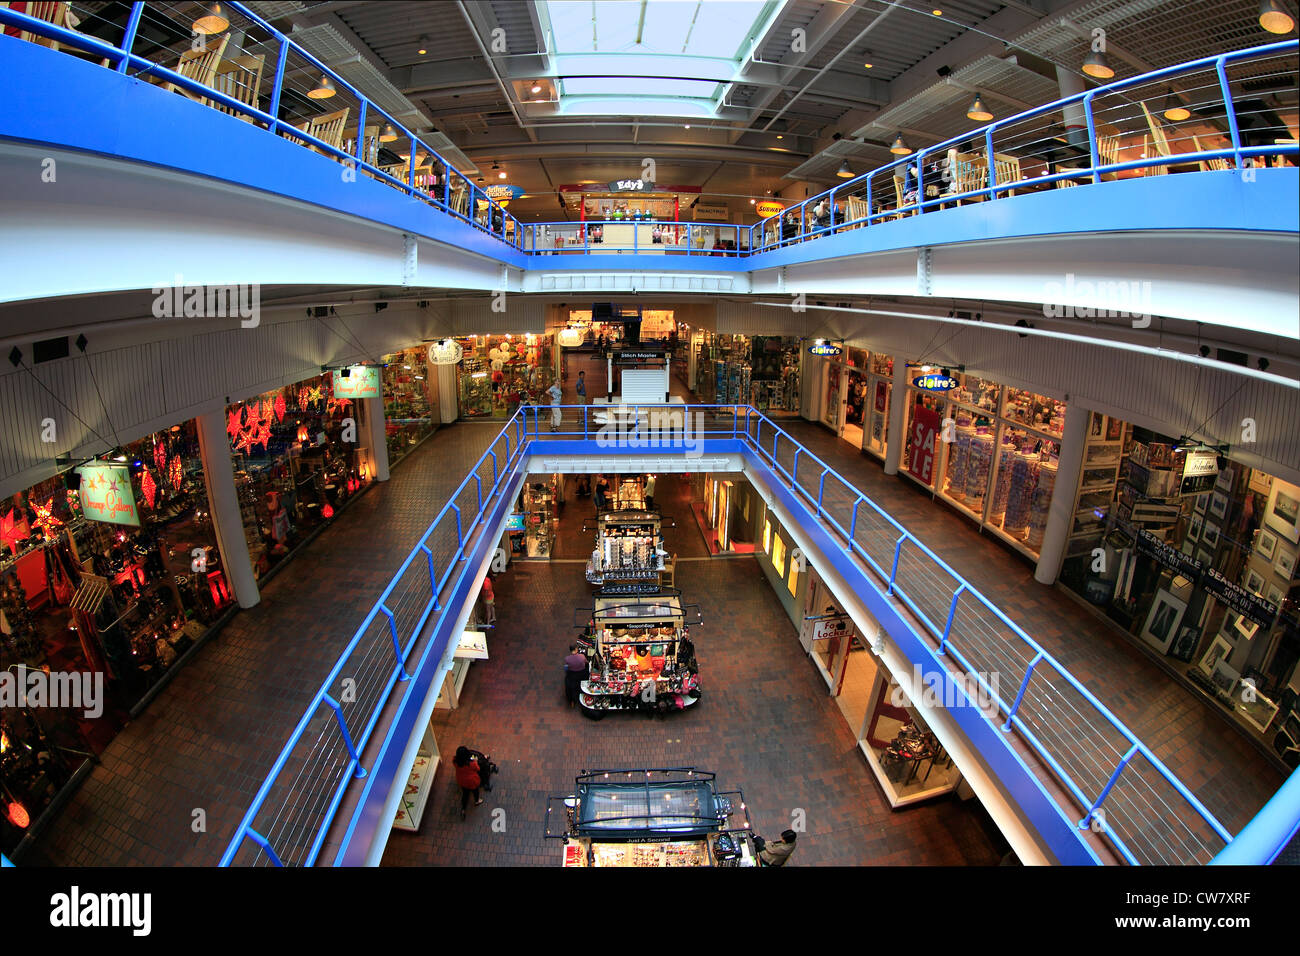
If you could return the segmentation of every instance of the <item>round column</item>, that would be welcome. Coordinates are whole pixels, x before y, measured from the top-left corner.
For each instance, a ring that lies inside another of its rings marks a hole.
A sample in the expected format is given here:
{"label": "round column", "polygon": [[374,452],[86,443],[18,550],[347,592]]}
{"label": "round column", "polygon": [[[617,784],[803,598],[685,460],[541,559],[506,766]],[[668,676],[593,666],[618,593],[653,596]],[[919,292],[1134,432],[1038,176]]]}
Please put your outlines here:
{"label": "round column", "polygon": [[364,424],[365,432],[364,443],[368,446],[373,478],[377,481],[388,481],[389,473],[384,406],[382,398],[370,398],[362,400],[364,407]]}
{"label": "round column", "polygon": [[895,475],[899,472],[903,450],[906,444],[905,427],[905,416],[908,400],[908,369],[906,361],[900,355],[895,355],[889,413],[889,424],[884,467],[884,474]]}
{"label": "round column", "polygon": [[226,575],[241,608],[251,608],[259,603],[260,595],[252,566],[233,476],[233,468],[226,430],[224,407],[196,417],[202,465],[206,481],[208,501],[214,530]]}
{"label": "round column", "polygon": [[1072,524],[1089,418],[1092,411],[1075,402],[1068,402],[1058,463],[1057,481],[1054,487],[1038,563],[1035,569],[1035,580],[1049,585],[1055,582],[1063,562],[1065,548]]}

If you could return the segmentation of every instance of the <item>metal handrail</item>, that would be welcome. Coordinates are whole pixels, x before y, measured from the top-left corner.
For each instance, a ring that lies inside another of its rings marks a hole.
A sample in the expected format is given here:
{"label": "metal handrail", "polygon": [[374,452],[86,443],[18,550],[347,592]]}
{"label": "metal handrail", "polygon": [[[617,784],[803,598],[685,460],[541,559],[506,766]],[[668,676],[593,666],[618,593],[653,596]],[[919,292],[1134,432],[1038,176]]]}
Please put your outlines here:
{"label": "metal handrail", "polygon": [[[578,253],[578,248],[539,248],[538,233],[549,229],[582,231],[582,255],[597,254],[588,241],[585,226],[629,224],[666,226],[692,234],[696,229],[733,230],[737,249],[695,249],[688,240],[684,254],[745,259],[780,247],[907,214],[922,214],[949,203],[977,198],[997,198],[1006,192],[1076,179],[1100,183],[1103,175],[1143,168],[1227,158],[1237,170],[1247,158],[1270,155],[1300,156],[1300,144],[1243,146],[1226,70],[1227,64],[1297,52],[1300,41],[1286,40],[1202,58],[1092,88],[981,126],[883,165],[808,198],[778,214],[748,225],[650,220],[553,221],[523,224],[430,147],[428,156],[442,166],[443,199],[415,186],[415,137],[406,127],[314,56],[239,1],[227,4],[280,42],[268,113],[179,75],[168,68],[130,52],[145,3],[134,2],[120,46],[0,6],[0,24],[12,25],[108,60],[119,73],[133,67],[258,121],[274,136],[287,125],[278,118],[287,54],[291,50],[356,98],[360,109],[355,156],[295,129],[289,135],[306,142],[328,156],[351,166],[493,236],[526,256]],[[1074,104],[1083,106],[1089,143],[1087,164],[1070,170],[999,184],[994,163],[988,163],[988,185],[931,199],[918,194],[917,201],[900,208],[871,212],[872,179],[900,168],[915,165],[918,188],[924,183],[924,159],[972,139],[983,139],[986,156],[993,156],[993,133],[1026,120],[1056,113]],[[1100,96],[1190,73],[1213,69],[1228,122],[1230,147],[1099,165],[1094,101]],[[412,144],[405,184],[365,159],[365,119],[373,113],[388,122]],[[866,217],[836,221],[835,196],[864,189],[868,205]],[[829,223],[809,228],[809,210],[824,199],[829,202]],[[468,212],[462,214],[451,202],[453,176],[463,179]],[[798,235],[781,237],[781,220],[794,211],[798,217]],[[631,248],[602,244],[601,253],[641,252],[638,231],[634,231]],[[474,214],[480,202],[487,204],[486,224]],[[683,246],[657,246],[656,250],[682,251]],[[772,241],[764,239],[768,228],[775,227]],[[513,224],[513,234],[507,238],[506,222]]]}

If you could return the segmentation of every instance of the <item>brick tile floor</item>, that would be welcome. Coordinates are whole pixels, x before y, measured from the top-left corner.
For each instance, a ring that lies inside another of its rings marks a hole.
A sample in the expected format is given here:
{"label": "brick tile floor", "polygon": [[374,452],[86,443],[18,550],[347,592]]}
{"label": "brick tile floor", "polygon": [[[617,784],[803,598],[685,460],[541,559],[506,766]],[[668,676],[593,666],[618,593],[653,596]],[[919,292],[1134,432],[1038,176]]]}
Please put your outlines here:
{"label": "brick tile floor", "polygon": [[[772,836],[788,826],[795,808],[805,811],[807,829],[792,862],[800,864],[993,864],[1000,855],[975,809],[951,798],[893,813],[877,787],[833,698],[801,647],[789,619],[752,558],[692,561],[683,599],[700,605],[704,626],[693,633],[705,693],[697,707],[658,719],[617,713],[595,723],[566,706],[560,664],[573,632],[574,609],[590,606],[591,591],[575,564],[516,562],[497,584],[497,627],[489,636],[490,661],[472,664],[458,710],[435,712],[435,731],[442,757],[419,834],[393,833],[384,860],[385,865],[559,864],[561,842],[543,839],[547,795],[569,794],[575,775],[585,769],[692,766],[717,772],[720,789],[742,789],[757,832]],[[490,754],[502,770],[484,804],[459,821],[459,794],[448,761],[460,743]]]}

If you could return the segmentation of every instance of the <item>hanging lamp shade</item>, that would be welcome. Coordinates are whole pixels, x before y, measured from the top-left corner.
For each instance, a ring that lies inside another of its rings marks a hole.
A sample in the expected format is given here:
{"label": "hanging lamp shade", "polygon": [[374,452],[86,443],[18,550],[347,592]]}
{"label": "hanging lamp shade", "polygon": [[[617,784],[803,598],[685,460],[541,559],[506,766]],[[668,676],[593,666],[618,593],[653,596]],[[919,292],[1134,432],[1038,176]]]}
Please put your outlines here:
{"label": "hanging lamp shade", "polygon": [[205,4],[203,15],[197,18],[192,25],[193,32],[197,34],[212,35],[220,33],[229,27],[229,21],[225,16],[220,4],[215,2],[210,4]]}
{"label": "hanging lamp shade", "polygon": [[1166,99],[1162,110],[1162,114],[1165,119],[1176,122],[1186,120],[1190,118],[1191,112],[1176,95],[1171,91]]}
{"label": "hanging lamp shade", "polygon": [[967,117],[972,120],[983,122],[991,121],[994,117],[982,100],[981,96],[977,94],[973,102],[967,112]]}
{"label": "hanging lamp shade", "polygon": [[308,92],[308,97],[315,99],[323,99],[333,97],[337,91],[332,81],[328,76],[322,75],[317,86]]}
{"label": "hanging lamp shade", "polygon": [[421,35],[418,39],[417,53],[422,56],[427,54],[428,36],[426,35]]}
{"label": "hanging lamp shade", "polygon": [[911,151],[904,143],[901,134],[899,134],[889,149],[891,153],[897,155],[908,155]]}
{"label": "hanging lamp shade", "polygon": [[1096,79],[1112,79],[1115,75],[1115,71],[1110,65],[1104,53],[1099,51],[1090,51],[1083,61],[1081,69],[1087,75]]}
{"label": "hanging lamp shade", "polygon": [[1283,7],[1280,0],[1261,0],[1258,20],[1261,27],[1268,32],[1281,35],[1289,33],[1295,29],[1295,20]]}
{"label": "hanging lamp shade", "polygon": [[851,170],[846,160],[837,171],[836,175],[840,178],[851,178],[855,175]]}
{"label": "hanging lamp shade", "polygon": [[385,125],[380,134],[379,139],[380,142],[395,142],[398,138],[398,134],[391,123]]}

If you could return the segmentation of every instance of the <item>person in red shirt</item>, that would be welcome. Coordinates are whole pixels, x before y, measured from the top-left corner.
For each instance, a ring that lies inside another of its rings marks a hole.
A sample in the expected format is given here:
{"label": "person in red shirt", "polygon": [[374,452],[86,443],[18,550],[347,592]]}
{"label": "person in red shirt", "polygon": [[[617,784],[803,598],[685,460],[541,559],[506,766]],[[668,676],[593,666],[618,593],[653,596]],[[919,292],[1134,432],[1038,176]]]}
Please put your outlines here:
{"label": "person in red shirt", "polygon": [[483,801],[480,795],[481,779],[479,765],[477,760],[466,747],[462,746],[457,749],[453,761],[457,783],[461,790],[461,819],[465,820],[469,799],[472,793],[475,800],[475,806],[481,805]]}
{"label": "person in red shirt", "polygon": [[485,624],[489,626],[494,626],[496,620],[494,588],[490,573],[484,579],[481,590],[481,596],[484,603],[486,620]]}

